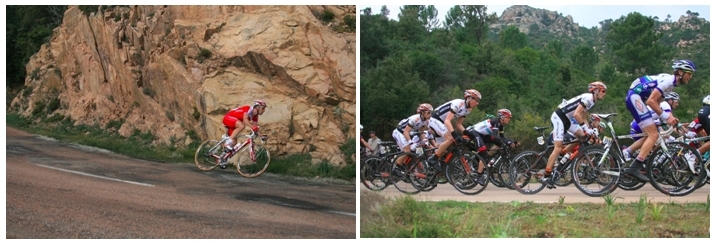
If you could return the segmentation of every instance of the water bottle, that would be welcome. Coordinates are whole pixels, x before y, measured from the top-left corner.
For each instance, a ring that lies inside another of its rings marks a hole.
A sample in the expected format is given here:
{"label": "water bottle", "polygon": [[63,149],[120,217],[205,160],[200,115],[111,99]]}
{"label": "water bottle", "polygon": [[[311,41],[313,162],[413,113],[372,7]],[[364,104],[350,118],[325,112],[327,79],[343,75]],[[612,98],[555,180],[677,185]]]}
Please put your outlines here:
{"label": "water bottle", "polygon": [[566,153],[562,159],[560,160],[560,164],[564,164],[568,161],[571,156],[571,153]]}

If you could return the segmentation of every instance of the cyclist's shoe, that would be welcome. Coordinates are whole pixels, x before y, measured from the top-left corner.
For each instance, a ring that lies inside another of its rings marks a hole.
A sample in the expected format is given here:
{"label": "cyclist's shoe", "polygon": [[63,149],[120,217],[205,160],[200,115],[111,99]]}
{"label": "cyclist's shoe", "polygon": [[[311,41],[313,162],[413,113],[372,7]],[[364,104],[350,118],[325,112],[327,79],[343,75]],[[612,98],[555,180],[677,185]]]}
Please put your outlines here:
{"label": "cyclist's shoe", "polygon": [[394,181],[395,180],[401,180],[408,183],[410,182],[405,175],[405,172],[404,172],[397,168],[393,168],[392,172]]}
{"label": "cyclist's shoe", "polygon": [[477,174],[477,177],[475,178],[475,182],[479,184],[480,186],[484,186],[485,185],[484,174],[484,173],[482,174]]}
{"label": "cyclist's shoe", "polygon": [[625,149],[623,149],[622,152],[625,159],[625,161],[631,161],[632,159],[630,153]]}
{"label": "cyclist's shoe", "polygon": [[428,164],[432,167],[437,171],[439,172],[443,172],[443,170],[440,164],[437,159],[437,156],[433,155],[428,158]]}
{"label": "cyclist's shoe", "polygon": [[687,160],[689,168],[690,169],[692,173],[696,174],[697,172],[695,167],[696,163],[696,157],[694,154],[690,153],[689,153],[685,155],[685,156]]}
{"label": "cyclist's shoe", "polygon": [[623,171],[627,174],[635,178],[641,182],[647,182],[649,179],[643,174],[642,173],[640,169],[631,167],[629,168],[627,168]]}
{"label": "cyclist's shoe", "polygon": [[226,169],[227,167],[227,163],[226,159],[222,159],[224,158],[220,159],[219,167],[222,169]]}
{"label": "cyclist's shoe", "polygon": [[556,187],[551,177],[553,177],[550,175],[546,175],[540,179],[540,182],[545,185],[548,189],[552,189],[556,188]]}

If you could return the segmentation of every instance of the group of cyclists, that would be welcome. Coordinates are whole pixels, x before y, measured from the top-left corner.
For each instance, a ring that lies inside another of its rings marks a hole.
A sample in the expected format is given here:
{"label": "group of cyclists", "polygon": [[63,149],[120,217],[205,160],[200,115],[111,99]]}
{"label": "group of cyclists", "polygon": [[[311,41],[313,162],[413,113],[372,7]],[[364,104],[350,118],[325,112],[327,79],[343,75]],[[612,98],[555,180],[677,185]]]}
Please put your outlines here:
{"label": "group of cyclists", "polygon": [[[452,99],[434,109],[431,104],[425,103],[418,105],[415,114],[400,121],[392,133],[398,148],[404,152],[414,152],[417,147],[436,148],[434,152],[427,160],[428,164],[437,171],[444,171],[439,159],[456,140],[464,135],[474,143],[474,150],[483,158],[488,158],[493,149],[487,150],[487,145],[516,147],[519,143],[504,137],[504,127],[509,124],[512,117],[511,111],[507,109],[497,110],[497,116],[488,118],[465,128],[463,121],[479,103],[483,96],[475,89],[468,89],[463,92],[463,98]],[[636,138],[634,143],[622,151],[626,159],[634,162],[623,172],[643,182],[649,181],[642,171],[645,167],[644,162],[658,138],[659,132],[658,126],[662,124],[676,126],[678,121],[671,111],[677,107],[681,97],[672,90],[679,85],[688,84],[697,68],[691,60],[675,60],[672,66],[674,73],[642,76],[633,81],[626,93],[625,104],[633,119],[631,126],[631,134],[647,133],[644,137]],[[606,96],[607,85],[600,81],[596,81],[589,84],[585,93],[576,96],[559,104],[551,115],[552,129],[549,140],[555,146],[549,158],[541,182],[549,188],[554,188],[551,173],[557,158],[571,150],[579,143],[571,143],[564,147],[565,138],[593,139],[596,143],[602,142],[597,135],[606,127],[599,116],[586,114],[595,104]],[[688,131],[685,136],[691,138],[698,136],[710,136],[709,125],[709,95],[703,99],[703,106],[696,119],[685,127]],[[710,150],[708,141],[698,148],[700,156]],[[478,184],[484,185],[485,181],[481,175],[474,178]],[[484,170],[484,162],[480,161],[477,173],[482,174]],[[694,173],[694,160],[689,159],[689,167]],[[399,157],[395,163],[402,165],[404,158]],[[364,141],[361,137],[361,142],[365,145]]]}

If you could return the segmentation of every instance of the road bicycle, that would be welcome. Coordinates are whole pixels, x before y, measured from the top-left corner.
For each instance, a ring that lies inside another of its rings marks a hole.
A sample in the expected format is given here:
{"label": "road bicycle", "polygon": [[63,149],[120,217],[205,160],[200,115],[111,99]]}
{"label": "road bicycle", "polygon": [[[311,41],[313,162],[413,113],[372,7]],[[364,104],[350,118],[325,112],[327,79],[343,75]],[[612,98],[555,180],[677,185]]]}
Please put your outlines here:
{"label": "road bicycle", "polygon": [[[550,127],[534,127],[534,130],[543,134],[537,138],[538,144],[546,146],[544,150],[540,152],[536,151],[524,151],[515,156],[510,163],[509,170],[509,182],[515,190],[523,194],[530,195],[535,194],[541,191],[546,187],[552,188],[556,188],[555,186],[567,186],[573,182],[572,171],[574,162],[580,159],[582,148],[588,145],[588,139],[582,139],[576,138],[570,141],[562,141],[565,147],[573,143],[581,143],[572,151],[564,155],[560,155],[556,158],[551,175],[551,180],[555,183],[553,187],[541,182],[541,178],[544,177],[548,159],[554,149],[554,145],[546,145],[544,140],[545,136],[544,130]],[[571,157],[564,158],[567,154]]]}
{"label": "road bicycle", "polygon": [[[703,154],[702,159],[704,163],[703,167],[706,172],[705,176],[700,182],[697,186],[697,189],[700,188],[706,184],[710,184],[710,153],[708,150],[707,152]],[[692,145],[692,147],[697,148],[705,141],[709,141],[710,140],[710,136],[705,136],[696,138],[688,139],[687,139],[682,136],[676,139],[678,141],[683,142],[687,144]]]}
{"label": "road bicycle", "polygon": [[219,166],[222,158],[227,161],[237,154],[239,155],[236,167],[239,174],[245,177],[250,178],[256,177],[264,173],[268,167],[270,162],[270,154],[268,149],[264,145],[267,138],[265,135],[260,137],[260,142],[255,141],[259,135],[253,131],[248,135],[242,135],[248,139],[240,144],[235,145],[231,151],[226,150],[224,144],[231,138],[225,133],[220,140],[207,140],[201,143],[195,154],[195,163],[198,168],[203,171],[209,171],[214,169]]}
{"label": "road bicycle", "polygon": [[[666,142],[664,138],[669,136],[675,129],[671,125],[660,133],[657,141],[644,162],[646,166],[645,174],[652,186],[659,191],[667,195],[676,196],[682,196],[687,195],[697,189],[698,181],[702,180],[705,175],[701,158],[696,158],[696,172],[691,171],[685,156],[689,154],[697,154],[696,149],[683,142]],[[618,114],[613,113],[609,114],[595,114],[605,120],[611,136],[604,136],[602,145],[594,145],[587,148],[585,153],[589,155],[588,160],[582,162],[579,166],[574,168],[575,182],[580,190],[586,194],[594,196],[605,194],[616,189],[601,187],[596,190],[588,188],[590,184],[594,184],[601,185],[605,184],[604,179],[612,180],[617,176],[619,188],[639,187],[640,181],[624,172],[629,166],[620,150],[619,139],[631,138],[644,135],[646,133],[617,136],[614,131],[610,118]],[[613,169],[600,168],[601,165],[610,165],[615,163],[621,165],[617,175]],[[578,182],[576,176],[581,176]]]}
{"label": "road bicycle", "polygon": [[397,145],[393,142],[380,142],[379,145],[381,145],[377,156],[369,156],[365,159],[361,159],[360,172],[360,179],[363,185],[367,188],[374,191],[380,191],[386,188],[390,183],[389,173],[390,173],[392,166],[392,162],[398,154],[402,154],[398,150]]}

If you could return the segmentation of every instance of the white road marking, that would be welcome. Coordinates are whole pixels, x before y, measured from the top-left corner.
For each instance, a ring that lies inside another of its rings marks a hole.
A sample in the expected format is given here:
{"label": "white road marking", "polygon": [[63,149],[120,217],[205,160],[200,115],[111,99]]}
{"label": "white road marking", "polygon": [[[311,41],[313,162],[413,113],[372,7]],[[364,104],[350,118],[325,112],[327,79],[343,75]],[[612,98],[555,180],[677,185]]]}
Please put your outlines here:
{"label": "white road marking", "polygon": [[143,183],[131,181],[124,180],[113,178],[96,175],[86,173],[82,172],[69,170],[38,164],[36,165],[47,168],[66,172],[78,174],[97,178],[110,180],[122,182],[132,184],[146,186],[154,187],[154,185],[150,184]]}
{"label": "white road marking", "polygon": [[351,216],[355,217],[356,215],[357,214],[344,212],[329,210],[325,211],[327,212],[337,214],[349,216]]}

